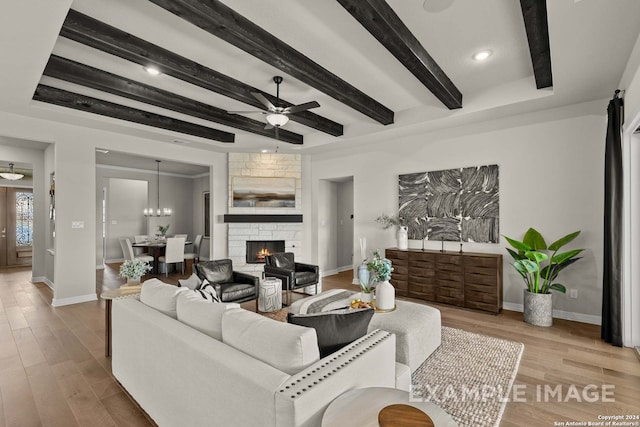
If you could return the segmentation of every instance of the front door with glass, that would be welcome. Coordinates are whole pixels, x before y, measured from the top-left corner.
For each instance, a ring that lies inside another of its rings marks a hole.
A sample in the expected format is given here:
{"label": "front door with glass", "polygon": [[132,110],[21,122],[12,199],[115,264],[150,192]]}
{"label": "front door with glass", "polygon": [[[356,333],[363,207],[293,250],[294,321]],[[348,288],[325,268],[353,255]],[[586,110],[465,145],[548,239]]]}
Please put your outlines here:
{"label": "front door with glass", "polygon": [[0,188],[0,267],[4,266],[31,265],[32,259],[33,235],[33,194],[31,189],[17,188],[11,188]]}

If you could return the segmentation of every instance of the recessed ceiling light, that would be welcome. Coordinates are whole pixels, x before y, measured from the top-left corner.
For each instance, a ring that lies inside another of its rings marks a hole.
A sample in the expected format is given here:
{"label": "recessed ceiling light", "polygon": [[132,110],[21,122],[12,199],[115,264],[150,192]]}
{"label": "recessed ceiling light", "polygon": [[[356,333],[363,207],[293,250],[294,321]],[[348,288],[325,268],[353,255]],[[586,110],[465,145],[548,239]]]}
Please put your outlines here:
{"label": "recessed ceiling light", "polygon": [[96,148],[96,152],[102,153],[105,154],[109,153],[109,150]]}
{"label": "recessed ceiling light", "polygon": [[146,66],[142,68],[148,73],[153,76],[156,76],[160,74],[160,72],[157,68],[149,66]]}
{"label": "recessed ceiling light", "polygon": [[471,57],[476,61],[483,61],[490,57],[491,56],[493,52],[490,50],[482,50],[477,52]]}
{"label": "recessed ceiling light", "polygon": [[262,153],[268,153],[272,150],[265,149],[262,149],[261,152]]}

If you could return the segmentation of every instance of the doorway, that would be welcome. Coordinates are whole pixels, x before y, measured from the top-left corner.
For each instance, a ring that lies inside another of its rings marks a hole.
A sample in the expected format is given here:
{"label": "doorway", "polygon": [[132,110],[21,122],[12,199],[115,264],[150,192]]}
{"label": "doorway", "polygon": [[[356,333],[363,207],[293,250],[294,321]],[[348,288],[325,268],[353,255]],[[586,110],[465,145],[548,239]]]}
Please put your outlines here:
{"label": "doorway", "polygon": [[354,232],[353,221],[354,204],[353,177],[336,178],[319,180],[318,241],[318,262],[323,275],[328,275],[353,269]]}
{"label": "doorway", "polygon": [[32,189],[26,188],[0,187],[0,267],[23,266],[32,264],[33,234],[33,193]]}

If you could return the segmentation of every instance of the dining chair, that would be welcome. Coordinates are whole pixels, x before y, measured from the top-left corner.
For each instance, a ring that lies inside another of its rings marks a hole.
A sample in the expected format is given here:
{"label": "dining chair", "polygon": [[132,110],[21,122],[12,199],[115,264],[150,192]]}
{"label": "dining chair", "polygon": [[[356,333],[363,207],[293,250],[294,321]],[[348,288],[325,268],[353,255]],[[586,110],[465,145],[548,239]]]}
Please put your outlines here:
{"label": "dining chair", "polygon": [[127,260],[136,260],[134,259],[141,260],[147,262],[154,262],[154,257],[147,255],[141,255],[135,256],[131,241],[129,238],[120,238],[120,244],[123,251],[124,259]]}
{"label": "dining chair", "polygon": [[203,236],[201,235],[196,235],[195,239],[193,244],[194,250],[193,252],[189,252],[184,254],[184,259],[187,260],[193,260],[195,264],[200,262],[199,257],[201,246]]}
{"label": "dining chair", "polygon": [[168,265],[175,263],[181,263],[182,271],[183,276],[184,274],[184,255],[185,237],[173,237],[167,239],[165,255],[158,258],[159,262],[164,263],[165,265],[165,276],[168,276]]}
{"label": "dining chair", "polygon": [[[147,242],[148,240],[148,235],[134,235],[134,243],[140,243]],[[146,253],[144,248],[139,248],[133,247],[134,253],[135,256],[140,256]]]}

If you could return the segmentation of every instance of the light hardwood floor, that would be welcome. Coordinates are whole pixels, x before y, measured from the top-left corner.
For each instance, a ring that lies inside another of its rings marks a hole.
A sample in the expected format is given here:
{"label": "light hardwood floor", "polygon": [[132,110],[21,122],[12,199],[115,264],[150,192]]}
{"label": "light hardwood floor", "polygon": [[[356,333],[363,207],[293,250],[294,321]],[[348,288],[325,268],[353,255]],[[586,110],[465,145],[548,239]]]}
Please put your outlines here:
{"label": "light hardwood floor", "polygon": [[[0,270],[0,426],[145,426],[150,424],[140,410],[129,399],[111,375],[110,360],[104,356],[104,303],[99,301],[54,308],[50,306],[52,295],[48,287],[41,283],[30,284],[30,270],[22,268]],[[498,316],[438,305],[444,325],[525,343],[525,350],[515,383],[526,386],[526,403],[508,403],[501,426],[553,426],[555,422],[580,421],[598,421],[598,415],[640,415],[640,364],[632,349],[615,348],[599,341],[599,327],[575,322],[556,320],[552,328],[539,328],[526,325],[522,320],[522,314],[505,311]],[[614,403],[536,402],[536,386],[554,386],[560,384],[564,390],[575,384],[578,389],[589,384],[610,384],[615,386]],[[121,283],[115,265],[97,273],[97,288],[114,288]],[[358,289],[351,283],[351,272],[323,278],[323,289],[337,288]],[[168,283],[176,283],[180,275],[169,275]],[[245,308],[255,310],[255,303],[244,303]]]}

